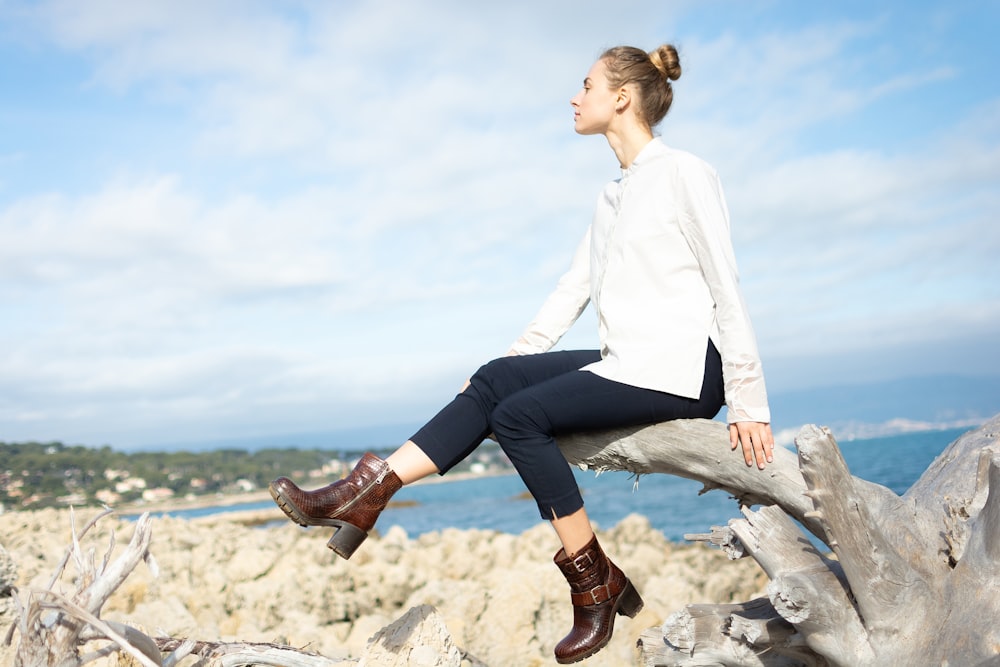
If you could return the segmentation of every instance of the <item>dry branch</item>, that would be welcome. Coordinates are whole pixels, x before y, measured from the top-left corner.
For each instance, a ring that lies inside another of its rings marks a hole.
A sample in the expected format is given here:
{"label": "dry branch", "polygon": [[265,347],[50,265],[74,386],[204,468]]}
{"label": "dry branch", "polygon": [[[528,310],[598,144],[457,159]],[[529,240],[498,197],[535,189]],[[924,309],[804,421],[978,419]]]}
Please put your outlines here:
{"label": "dry branch", "polygon": [[[29,591],[26,600],[16,597],[21,614],[16,626],[20,639],[15,656],[15,667],[75,667],[118,651],[127,652],[141,667],[175,667],[180,660],[193,654],[200,658],[196,667],[237,667],[245,665],[272,665],[278,667],[334,667],[343,663],[297,649],[271,644],[193,642],[189,640],[166,638],[153,639],[140,631],[124,624],[100,619],[99,614],[102,607],[140,562],[145,561],[156,575],[156,567],[149,550],[152,532],[148,513],[138,518],[132,538],[122,554],[111,561],[115,540],[113,533],[103,560],[97,565],[93,552],[85,552],[80,540],[100,519],[111,513],[107,510],[93,518],[78,534],[75,519],[71,519],[71,545],[60,562],[47,588]],[[76,590],[66,595],[53,590],[71,561],[77,567]],[[111,643],[81,657],[80,648],[84,643],[102,640]]]}
{"label": "dry branch", "polygon": [[[77,534],[75,519],[71,521],[71,544],[47,588],[30,590],[25,599],[14,597],[19,604],[19,620],[6,640],[9,645],[15,631],[21,634],[14,658],[14,667],[77,667],[117,652],[128,654],[131,663],[145,667],[175,667],[184,659],[196,660],[190,667],[245,667],[256,666],[291,667],[363,667],[367,666],[392,667],[414,664],[413,657],[421,664],[485,667],[484,663],[455,646],[439,613],[430,606],[415,607],[376,634],[359,660],[337,660],[293,647],[269,643],[196,641],[184,638],[162,637],[153,638],[128,625],[99,618],[100,608],[142,561],[150,563],[156,576],[155,564],[148,549],[152,534],[149,514],[145,514],[136,522],[133,537],[120,555],[112,561],[115,542],[113,533],[103,559],[98,565],[93,552],[84,550],[81,538],[109,511],[96,516]],[[75,589],[69,594],[53,590],[71,561],[76,567]],[[93,642],[104,645],[80,656],[80,648]]]}
{"label": "dry branch", "polygon": [[[71,513],[72,543],[57,568],[47,589],[29,591],[26,599],[17,598],[20,614],[17,626],[21,637],[15,656],[15,666],[20,667],[78,665],[85,661],[79,654],[79,647],[94,630],[128,653],[144,667],[160,667],[161,661],[153,659],[134,646],[112,627],[99,620],[99,611],[107,600],[139,562],[147,558],[151,534],[148,513],[137,521],[134,534],[126,550],[114,561],[109,561],[114,542],[113,536],[106,556],[98,567],[91,553],[86,555],[79,541],[99,520],[111,512],[106,510],[90,521],[78,535]],[[71,559],[77,569],[77,589],[69,597],[53,590]]]}
{"label": "dry branch", "polygon": [[267,643],[232,642],[212,642],[185,640],[174,638],[156,638],[156,644],[161,651],[174,653],[182,652],[186,655],[194,655],[201,659],[195,664],[199,667],[239,667],[257,665],[279,667],[335,667],[343,665],[343,661],[333,660],[324,656],[277,644]]}

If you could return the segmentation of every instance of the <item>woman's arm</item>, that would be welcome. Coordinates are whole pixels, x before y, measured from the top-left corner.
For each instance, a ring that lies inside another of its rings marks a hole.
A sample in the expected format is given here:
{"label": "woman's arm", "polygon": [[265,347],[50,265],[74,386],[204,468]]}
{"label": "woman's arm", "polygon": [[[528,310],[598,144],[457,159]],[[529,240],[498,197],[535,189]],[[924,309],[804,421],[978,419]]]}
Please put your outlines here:
{"label": "woman's arm", "polygon": [[[587,232],[577,248],[569,268],[560,278],[555,289],[546,300],[534,318],[504,356],[512,356],[544,352],[552,348],[579,317],[589,301],[590,276],[589,265],[590,232],[589,227]],[[466,380],[462,386],[460,393],[469,387],[470,381]]]}
{"label": "woman's arm", "polygon": [[755,461],[760,468],[772,460],[773,436],[769,425],[770,415],[763,373],[752,326],[739,284],[738,272],[730,235],[729,217],[721,184],[716,173],[707,164],[697,161],[678,172],[676,193],[679,219],[683,233],[698,261],[716,306],[716,317],[719,329],[719,349],[722,360],[731,444],[735,448],[742,445],[744,457],[749,466]]}
{"label": "woman's arm", "polygon": [[590,292],[590,228],[587,232],[575,251],[570,267],[560,278],[555,289],[548,297],[536,315],[510,349],[509,353],[518,355],[544,352],[552,348],[577,320],[589,302]]}

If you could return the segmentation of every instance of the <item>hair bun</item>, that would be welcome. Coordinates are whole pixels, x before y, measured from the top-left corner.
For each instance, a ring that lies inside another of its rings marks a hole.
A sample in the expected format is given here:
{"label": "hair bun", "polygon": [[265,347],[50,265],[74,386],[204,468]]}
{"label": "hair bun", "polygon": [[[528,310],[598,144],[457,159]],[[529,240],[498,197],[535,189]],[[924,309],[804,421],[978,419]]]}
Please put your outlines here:
{"label": "hair bun", "polygon": [[680,78],[681,74],[681,68],[678,53],[675,47],[669,44],[664,44],[648,54],[651,62],[663,75],[668,80],[676,80]]}
{"label": "hair bun", "polygon": [[631,83],[636,87],[638,102],[635,109],[636,117],[651,128],[657,125],[665,116],[669,110],[673,99],[673,90],[670,81],[680,78],[681,70],[677,50],[672,45],[666,44],[649,53],[641,48],[630,46],[619,46],[608,49],[602,55],[609,91]]}

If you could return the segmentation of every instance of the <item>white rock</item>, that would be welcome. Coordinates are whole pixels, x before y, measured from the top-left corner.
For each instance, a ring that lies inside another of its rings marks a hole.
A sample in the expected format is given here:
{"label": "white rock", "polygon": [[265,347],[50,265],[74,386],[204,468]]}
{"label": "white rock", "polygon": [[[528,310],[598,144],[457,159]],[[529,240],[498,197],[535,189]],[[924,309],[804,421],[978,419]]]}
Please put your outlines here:
{"label": "white rock", "polygon": [[461,667],[461,652],[455,645],[439,613],[428,604],[411,609],[393,623],[381,630],[373,636],[359,662],[359,667]]}

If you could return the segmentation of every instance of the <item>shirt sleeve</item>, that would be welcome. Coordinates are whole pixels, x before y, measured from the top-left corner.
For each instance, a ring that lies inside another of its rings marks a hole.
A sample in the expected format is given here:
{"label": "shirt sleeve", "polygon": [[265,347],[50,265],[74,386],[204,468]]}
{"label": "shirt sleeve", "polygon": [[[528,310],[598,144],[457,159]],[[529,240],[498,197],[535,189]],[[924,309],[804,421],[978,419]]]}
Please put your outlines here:
{"label": "shirt sleeve", "polygon": [[545,352],[552,348],[577,320],[589,303],[590,295],[590,227],[575,251],[570,267],[560,278],[555,289],[545,301],[535,317],[511,347],[510,353],[519,355]]}
{"label": "shirt sleeve", "polygon": [[678,174],[676,192],[679,218],[682,231],[699,263],[715,304],[719,336],[718,346],[722,360],[728,423],[751,421],[770,423],[770,413],[762,367],[750,318],[739,284],[738,272],[730,233],[729,216],[720,180],[715,172],[707,164],[683,167]]}

